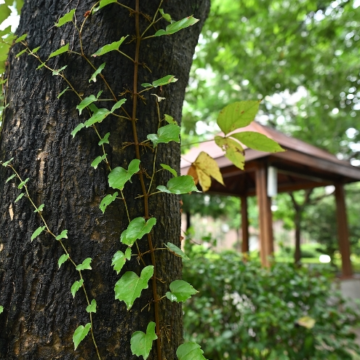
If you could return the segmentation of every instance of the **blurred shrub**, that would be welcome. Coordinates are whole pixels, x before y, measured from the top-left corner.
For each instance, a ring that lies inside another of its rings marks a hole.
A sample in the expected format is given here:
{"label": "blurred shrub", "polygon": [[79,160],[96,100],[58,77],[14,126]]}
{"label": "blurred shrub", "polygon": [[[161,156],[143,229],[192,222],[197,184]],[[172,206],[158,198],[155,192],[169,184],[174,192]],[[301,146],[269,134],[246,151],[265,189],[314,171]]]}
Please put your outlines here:
{"label": "blurred shrub", "polygon": [[[184,263],[184,279],[192,283],[199,293],[184,304],[184,316],[185,338],[199,343],[204,350],[206,358],[214,360],[255,360],[259,359],[280,360],[313,360],[352,359],[350,352],[360,353],[351,329],[360,323],[360,313],[358,305],[350,305],[333,289],[331,276],[324,270],[295,269],[291,264],[276,264],[269,270],[261,268],[259,262],[255,261],[244,263],[239,255],[233,252],[224,252],[217,254],[200,246],[188,250],[191,260]],[[310,322],[300,325],[304,317],[310,317]],[[311,319],[315,319],[315,325],[311,328]]]}

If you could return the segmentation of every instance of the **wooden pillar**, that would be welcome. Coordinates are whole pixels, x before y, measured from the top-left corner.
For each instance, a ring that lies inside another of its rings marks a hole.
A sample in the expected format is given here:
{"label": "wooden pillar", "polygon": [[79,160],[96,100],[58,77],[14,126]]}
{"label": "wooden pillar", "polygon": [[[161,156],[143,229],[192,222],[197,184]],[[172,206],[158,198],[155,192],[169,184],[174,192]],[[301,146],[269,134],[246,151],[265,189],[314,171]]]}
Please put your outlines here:
{"label": "wooden pillar", "polygon": [[339,245],[339,249],[341,254],[342,262],[342,276],[347,278],[352,277],[353,273],[352,268],[350,257],[350,249],[349,234],[347,218],[344,188],[342,184],[336,184],[335,187],[336,211],[337,217],[338,239]]}
{"label": "wooden pillar", "polygon": [[241,220],[242,240],[242,245],[241,247],[243,255],[248,254],[249,252],[249,225],[248,216],[247,197],[245,196],[241,196]]}
{"label": "wooden pillar", "polygon": [[267,195],[267,169],[265,164],[261,164],[256,171],[256,192],[258,204],[259,216],[260,242],[260,253],[262,265],[266,267],[270,267],[270,257],[273,253],[273,235],[272,222],[271,203],[271,199]]}

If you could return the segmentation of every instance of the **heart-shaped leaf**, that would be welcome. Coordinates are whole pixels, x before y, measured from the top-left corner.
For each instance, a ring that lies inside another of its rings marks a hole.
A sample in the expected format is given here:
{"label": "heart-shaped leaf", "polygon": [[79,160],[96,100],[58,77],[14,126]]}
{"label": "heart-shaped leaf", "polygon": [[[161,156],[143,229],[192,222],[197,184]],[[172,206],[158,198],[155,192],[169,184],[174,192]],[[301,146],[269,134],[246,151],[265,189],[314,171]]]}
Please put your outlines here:
{"label": "heart-shaped leaf", "polygon": [[78,346],[81,342],[87,335],[91,327],[91,324],[89,323],[85,325],[85,327],[82,325],[81,325],[76,329],[73,335],[73,337],[74,349],[76,350]]}
{"label": "heart-shaped leaf", "polygon": [[121,251],[117,251],[114,255],[112,259],[112,265],[115,271],[119,274],[126,262],[126,260],[130,260],[131,258],[131,248],[127,248],[125,254]]}
{"label": "heart-shaped leaf", "polygon": [[100,210],[104,213],[108,205],[115,201],[117,196],[118,196],[118,192],[113,193],[115,194],[109,194],[104,197],[101,202],[99,206]]}
{"label": "heart-shaped leaf", "polygon": [[119,41],[108,44],[102,47],[92,55],[93,57],[100,56],[101,56],[111,51],[118,50],[120,46],[125,40],[128,36],[124,36],[126,37],[122,37]]}
{"label": "heart-shaped leaf", "polygon": [[69,230],[63,230],[60,235],[56,236],[56,240],[60,240],[65,238],[66,240],[68,237],[67,235],[68,231]]}
{"label": "heart-shaped leaf", "polygon": [[207,359],[203,356],[203,352],[201,349],[200,345],[194,342],[188,342],[179,346],[179,347],[176,352],[176,354],[179,360],[205,360]]}
{"label": "heart-shaped leaf", "polygon": [[82,279],[78,280],[80,281],[75,281],[71,287],[71,293],[74,298],[77,292],[81,287],[83,284],[84,280]]}
{"label": "heart-shaped leaf", "polygon": [[69,254],[64,254],[59,258],[58,263],[59,268],[60,268],[62,264],[66,262],[69,258]]}
{"label": "heart-shaped leaf", "polygon": [[175,33],[185,28],[193,25],[199,21],[200,20],[193,17],[194,16],[190,16],[178,21],[174,22],[166,27],[166,30],[161,29],[156,32],[155,35],[156,36],[170,35]]}
{"label": "heart-shaped leaf", "polygon": [[109,186],[115,189],[123,190],[124,186],[125,186],[126,182],[130,180],[132,176],[140,170],[139,166],[140,162],[141,161],[137,159],[133,159],[130,163],[127,171],[125,169],[121,167],[117,167],[112,170],[108,176],[109,182]]}
{"label": "heart-shaped leaf", "polygon": [[185,175],[181,176],[175,177],[169,180],[166,187],[160,184],[157,188],[159,191],[172,194],[184,194],[189,193],[193,191],[198,192],[200,192],[195,185],[193,177],[188,175]]}
{"label": "heart-shaped leaf", "polygon": [[170,288],[171,292],[167,292],[166,295],[167,298],[172,301],[181,302],[185,301],[198,292],[198,291],[194,289],[192,285],[191,285],[185,281],[181,280],[175,280],[170,284]]}
{"label": "heart-shaped leaf", "polygon": [[65,24],[72,21],[73,17],[75,13],[76,9],[74,9],[72,10],[63,16],[59,19],[58,23],[55,24],[56,27],[60,27]]}
{"label": "heart-shaped leaf", "polygon": [[284,150],[278,143],[264,135],[256,132],[246,131],[248,132],[243,132],[231,134],[230,137],[235,138],[243,144],[252,149],[265,152],[280,152]]}
{"label": "heart-shaped leaf", "polygon": [[91,304],[86,307],[86,311],[89,313],[96,313],[96,310],[97,304],[95,299],[94,298],[91,302]]}
{"label": "heart-shaped leaf", "polygon": [[153,341],[157,339],[157,336],[155,332],[156,325],[154,322],[150,322],[148,325],[145,333],[141,331],[137,331],[132,334],[131,339],[131,350],[133,355],[139,356],[143,356],[144,360],[146,360],[148,357],[150,353],[152,346]]}
{"label": "heart-shaped leaf", "polygon": [[76,109],[79,110],[79,115],[83,114],[82,113],[82,110],[88,106],[92,103],[97,101],[97,97],[93,96],[95,95],[90,95],[90,96],[85,98],[81,101],[79,105],[76,106]]}
{"label": "heart-shaped leaf", "polygon": [[50,54],[48,59],[52,58],[53,57],[57,56],[68,51],[69,49],[69,44],[67,44],[65,45],[54,52]]}
{"label": "heart-shaped leaf", "polygon": [[84,124],[87,127],[89,127],[95,124],[96,123],[101,123],[110,113],[110,111],[104,108],[100,108],[102,109],[97,109],[93,114],[91,118],[87,120]]}
{"label": "heart-shaped leaf", "polygon": [[117,282],[115,286],[115,299],[125,302],[127,306],[127,310],[130,310],[134,302],[141,295],[141,291],[148,288],[148,282],[153,275],[154,271],[154,267],[151,265],[144,267],[141,273],[140,277],[135,273],[130,271],[125,273]]}
{"label": "heart-shaped leaf", "polygon": [[31,241],[32,241],[42,233],[46,228],[47,227],[43,226],[38,228],[34,231],[34,232],[31,237]]}
{"label": "heart-shaped leaf", "polygon": [[169,251],[174,253],[176,255],[184,259],[184,260],[188,260],[189,258],[187,256],[180,248],[173,244],[169,242],[168,243],[164,245],[167,247]]}
{"label": "heart-shaped leaf", "polygon": [[76,270],[80,271],[83,270],[92,270],[91,265],[90,265],[92,261],[92,258],[87,258],[82,262],[83,263],[76,266]]}
{"label": "heart-shaped leaf", "polygon": [[155,147],[160,143],[168,143],[171,141],[180,142],[180,137],[179,139],[180,131],[180,127],[174,124],[170,124],[159,128],[157,134],[149,134],[148,133],[147,138],[153,142],[154,147]]}
{"label": "heart-shaped leaf", "polygon": [[100,65],[98,69],[94,72],[89,80],[89,82],[94,81],[92,82],[96,82],[97,78],[96,80],[97,75],[99,75],[102,71],[104,68],[106,63],[104,63]]}
{"label": "heart-shaped leaf", "polygon": [[123,231],[121,235],[120,240],[122,243],[131,247],[134,243],[136,240],[140,239],[146,234],[150,233],[153,227],[156,223],[156,218],[151,218],[146,223],[144,217],[139,217],[132,220],[125,231]]}

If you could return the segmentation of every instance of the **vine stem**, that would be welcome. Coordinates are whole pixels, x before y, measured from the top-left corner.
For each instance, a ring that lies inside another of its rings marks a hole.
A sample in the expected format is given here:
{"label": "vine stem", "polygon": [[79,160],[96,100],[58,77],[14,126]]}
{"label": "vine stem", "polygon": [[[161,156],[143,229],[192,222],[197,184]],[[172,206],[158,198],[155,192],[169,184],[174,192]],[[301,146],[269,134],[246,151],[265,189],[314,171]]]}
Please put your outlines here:
{"label": "vine stem", "polygon": [[[138,80],[139,58],[141,39],[139,21],[140,10],[139,9],[139,0],[136,0],[135,13],[136,46],[134,63],[133,96],[132,123],[132,127],[135,145],[136,156],[139,161],[140,159],[140,150],[137,132],[136,122],[137,108],[137,101],[138,95],[137,90]],[[156,262],[152,240],[150,232],[147,236],[148,240],[148,244],[150,252],[152,265],[154,266],[154,273],[152,279],[152,289],[154,300],[155,319],[157,339],[156,341],[157,345],[157,359],[162,360],[161,349],[160,323],[159,308],[159,301],[157,292],[156,273]],[[143,173],[140,170],[139,177],[144,198],[144,204],[145,220],[149,219],[149,213],[148,194],[145,185]]]}
{"label": "vine stem", "polygon": [[[68,259],[76,269],[77,265],[71,257],[69,253],[63,243],[61,239],[59,240],[56,239],[56,235],[51,231],[48,225],[41,212],[42,211],[37,211],[48,233],[58,241],[63,249],[66,255],[68,255]],[[94,346],[96,350],[98,358],[100,360],[102,359],[100,354],[98,348],[95,338],[93,328],[93,322],[92,313],[89,313],[89,315],[91,326],[91,334]],[[86,299],[87,305],[90,305],[90,301],[84,284],[84,281],[81,270],[77,270],[79,273],[80,279],[83,280],[82,288]],[[30,202],[35,209],[38,210],[38,208],[32,199],[29,192],[28,188],[26,184],[24,184],[24,188],[27,196]],[[8,165],[12,170],[21,183],[23,182],[22,178],[16,170],[12,165]]]}

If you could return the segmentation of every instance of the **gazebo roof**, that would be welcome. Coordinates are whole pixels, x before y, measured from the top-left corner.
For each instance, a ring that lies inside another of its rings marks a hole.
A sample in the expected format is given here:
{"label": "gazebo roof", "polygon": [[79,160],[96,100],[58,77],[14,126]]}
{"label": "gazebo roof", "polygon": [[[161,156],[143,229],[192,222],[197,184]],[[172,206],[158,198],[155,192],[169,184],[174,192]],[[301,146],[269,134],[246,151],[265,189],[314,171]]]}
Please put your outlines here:
{"label": "gazebo roof", "polygon": [[245,170],[236,167],[225,157],[225,153],[212,141],[201,143],[198,147],[194,147],[183,156],[181,164],[181,173],[186,174],[190,165],[203,150],[217,161],[224,179],[225,187],[214,180],[209,191],[213,193],[241,196],[246,195],[250,196],[255,195],[255,170],[261,165],[277,167],[278,192],[284,192],[330,185],[337,183],[348,183],[360,181],[360,168],[353,166],[347,161],[340,160],[333,155],[323,150],[298,139],[290,137],[278,131],[254,122],[240,131],[256,131],[269,137],[281,145],[287,151],[276,153],[268,153],[250,149],[245,147]]}

